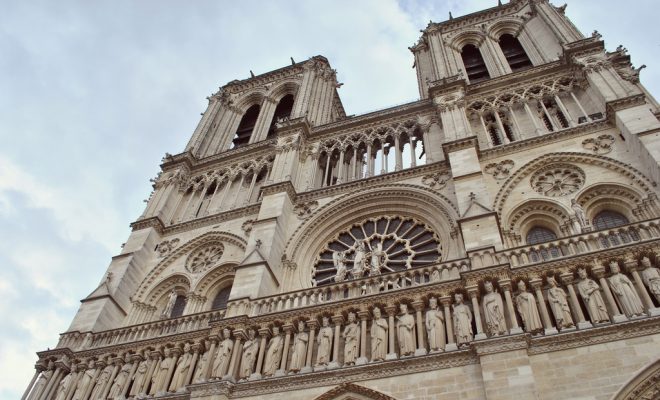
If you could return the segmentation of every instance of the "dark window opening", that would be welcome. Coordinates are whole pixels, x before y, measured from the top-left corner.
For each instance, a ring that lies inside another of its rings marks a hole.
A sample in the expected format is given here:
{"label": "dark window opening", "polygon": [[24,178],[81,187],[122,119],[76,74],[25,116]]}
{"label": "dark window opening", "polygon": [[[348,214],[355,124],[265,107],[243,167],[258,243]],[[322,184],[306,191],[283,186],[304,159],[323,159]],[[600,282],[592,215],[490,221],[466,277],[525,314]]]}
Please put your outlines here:
{"label": "dark window opening", "polygon": [[518,39],[509,34],[505,34],[500,37],[499,42],[501,49],[512,71],[515,72],[532,67],[533,66]]}
{"label": "dark window opening", "polygon": [[526,237],[526,244],[531,245],[541,243],[549,241],[556,240],[557,238],[556,234],[552,231],[546,228],[536,226],[531,229],[528,233]]}
{"label": "dark window opening", "polygon": [[232,148],[236,148],[248,144],[251,136],[253,132],[260,110],[260,105],[252,105],[246,112],[243,116],[239,125],[232,143]]}
{"label": "dark window opening", "polygon": [[610,210],[606,210],[597,214],[593,219],[593,225],[596,230],[600,230],[609,229],[628,224],[629,220],[621,214]]}
{"label": "dark window opening", "polygon": [[283,97],[279,102],[276,108],[269,130],[267,137],[270,138],[275,134],[275,125],[277,122],[285,120],[290,118],[293,107],[294,101],[294,96],[290,94]]}
{"label": "dark window opening", "polygon": [[474,83],[485,80],[490,78],[490,77],[483,58],[478,48],[471,44],[468,44],[462,48],[461,54],[466,72],[470,83]]}
{"label": "dark window opening", "polygon": [[170,318],[176,318],[182,316],[187,301],[186,297],[182,295],[178,295],[176,298],[172,311],[170,315]]}
{"label": "dark window opening", "polygon": [[218,292],[214,299],[212,303],[211,309],[213,310],[222,309],[226,309],[229,298],[229,297],[231,290],[231,286],[224,288]]}

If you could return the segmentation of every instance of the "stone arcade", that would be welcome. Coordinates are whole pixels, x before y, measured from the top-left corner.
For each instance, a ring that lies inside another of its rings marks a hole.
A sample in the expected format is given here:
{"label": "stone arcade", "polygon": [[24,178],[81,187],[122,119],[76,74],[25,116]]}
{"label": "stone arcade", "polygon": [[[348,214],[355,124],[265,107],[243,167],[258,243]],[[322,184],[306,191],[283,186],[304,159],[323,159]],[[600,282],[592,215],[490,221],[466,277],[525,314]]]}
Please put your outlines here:
{"label": "stone arcade", "polygon": [[327,59],[320,56],[244,80],[232,80],[209,98],[209,105],[184,152],[164,158],[147,205],[120,254],[114,257],[102,282],[83,302],[69,329],[61,335],[57,348],[39,353],[35,373],[22,399],[90,400],[154,397],[172,399],[565,399],[655,399],[660,397],[660,188],[660,109],[642,85],[623,46],[608,52],[597,31],[586,37],[564,16],[564,9],[543,0],[512,0],[506,4],[440,23],[429,23],[412,50],[421,100],[368,114],[347,117],[338,94],[336,76]]}

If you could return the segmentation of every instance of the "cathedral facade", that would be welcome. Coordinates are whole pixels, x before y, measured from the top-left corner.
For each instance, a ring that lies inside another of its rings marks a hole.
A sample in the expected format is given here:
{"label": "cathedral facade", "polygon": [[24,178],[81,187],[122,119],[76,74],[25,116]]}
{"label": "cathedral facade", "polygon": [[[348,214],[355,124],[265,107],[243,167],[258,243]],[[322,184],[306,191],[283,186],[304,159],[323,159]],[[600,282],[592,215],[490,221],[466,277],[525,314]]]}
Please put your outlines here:
{"label": "cathedral facade", "polygon": [[412,50],[421,97],[418,101],[358,116],[347,116],[338,95],[336,73],[321,55],[248,79],[231,81],[209,98],[209,104],[183,153],[165,156],[144,213],[132,224],[132,232],[120,254],[114,256],[100,285],[82,301],[77,315],[54,349],[39,352],[36,371],[22,398],[31,400],[168,399],[527,399],[660,399],[660,188],[660,108],[643,86],[623,47],[607,52],[598,32],[585,37],[558,8],[544,0],[513,0],[503,5],[427,26]]}

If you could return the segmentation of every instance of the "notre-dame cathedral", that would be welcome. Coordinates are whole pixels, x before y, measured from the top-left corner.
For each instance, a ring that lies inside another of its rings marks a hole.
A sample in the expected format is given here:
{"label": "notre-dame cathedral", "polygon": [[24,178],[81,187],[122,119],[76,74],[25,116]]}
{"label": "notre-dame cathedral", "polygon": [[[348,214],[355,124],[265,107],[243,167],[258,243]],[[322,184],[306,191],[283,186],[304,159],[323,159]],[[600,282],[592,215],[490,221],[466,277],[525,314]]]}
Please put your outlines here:
{"label": "notre-dame cathedral", "polygon": [[210,97],[208,107],[184,151],[164,157],[144,213],[132,224],[132,232],[120,254],[113,257],[100,285],[83,300],[77,315],[54,349],[39,352],[35,374],[25,391],[23,400],[176,399],[571,399],[660,399],[660,108],[642,85],[624,47],[608,52],[598,32],[584,36],[558,8],[545,0],[512,0],[506,4],[439,23],[430,22],[412,48],[420,100],[363,115],[347,116],[338,93],[336,73],[321,55],[248,79],[231,81]]}

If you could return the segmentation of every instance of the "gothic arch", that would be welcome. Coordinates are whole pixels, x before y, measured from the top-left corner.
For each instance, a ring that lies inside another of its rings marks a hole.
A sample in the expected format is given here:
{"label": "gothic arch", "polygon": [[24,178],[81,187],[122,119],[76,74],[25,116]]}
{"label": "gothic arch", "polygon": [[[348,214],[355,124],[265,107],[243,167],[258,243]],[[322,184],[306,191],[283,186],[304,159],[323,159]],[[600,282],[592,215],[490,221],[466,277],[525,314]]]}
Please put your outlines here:
{"label": "gothic arch", "polygon": [[244,251],[246,246],[245,240],[236,235],[226,232],[213,231],[202,235],[184,244],[172,252],[153,268],[140,284],[134,296],[134,300],[141,301],[145,298],[146,294],[155,283],[161,276],[164,270],[175,261],[184,256],[189,254],[202,246],[215,242],[220,242],[232,244]]}
{"label": "gothic arch", "polygon": [[245,113],[251,106],[256,105],[261,106],[266,95],[266,90],[262,88],[258,88],[245,94],[234,101],[235,106],[241,111],[241,115]]}
{"label": "gothic arch", "polygon": [[225,263],[214,268],[201,277],[193,289],[193,292],[197,295],[205,297],[207,301],[212,301],[213,298],[218,291],[232,283],[235,275],[235,269],[238,263]]}
{"label": "gothic arch", "polygon": [[641,203],[643,195],[639,191],[632,187],[619,184],[609,183],[604,184],[596,184],[582,190],[577,197],[577,201],[584,209],[588,219],[592,220],[595,215],[606,209],[615,211],[627,217],[629,221],[635,220],[634,211]]}
{"label": "gothic arch", "polygon": [[559,236],[562,232],[563,226],[570,222],[570,211],[563,205],[557,201],[546,199],[533,199],[524,201],[512,209],[502,220],[505,229],[510,229],[519,234],[523,239],[532,227],[538,226],[550,229]]}
{"label": "gothic arch", "polygon": [[178,294],[185,295],[190,291],[190,281],[188,277],[178,273],[169,276],[161,282],[149,292],[145,299],[145,303],[155,307],[160,311],[166,303],[169,292],[174,289]]}
{"label": "gothic arch", "polygon": [[315,400],[396,400],[395,398],[377,391],[351,383],[344,383],[329,391],[320,396],[316,397]]}
{"label": "gothic arch", "polygon": [[647,400],[657,399],[660,395],[660,358],[643,367],[630,379],[626,382],[622,388],[618,390],[611,400]]}
{"label": "gothic arch", "polygon": [[285,82],[271,88],[266,95],[268,97],[274,100],[279,102],[281,98],[289,94],[293,95],[295,100],[298,91],[300,86],[299,82],[294,80],[290,80]]}
{"label": "gothic arch", "polygon": [[460,53],[464,46],[470,44],[474,45],[479,50],[482,43],[486,37],[483,32],[476,29],[467,29],[457,34],[454,38],[450,39],[449,45],[453,48]]}
{"label": "gothic arch", "polygon": [[600,167],[610,171],[618,173],[619,175],[628,179],[637,187],[639,191],[648,194],[653,193],[652,187],[652,182],[639,170],[623,162],[605,156],[574,152],[558,152],[547,154],[537,158],[525,164],[511,175],[504,183],[495,197],[492,208],[502,216],[504,207],[510,195],[520,182],[541,168],[552,163],[573,164],[583,164]]}
{"label": "gothic arch", "polygon": [[524,28],[524,23],[521,19],[509,18],[499,20],[488,28],[487,33],[493,40],[498,41],[500,37],[504,34],[510,34],[516,38]]}
{"label": "gothic arch", "polygon": [[289,239],[285,248],[285,254],[299,266],[305,266],[305,268],[296,268],[298,281],[293,284],[308,288],[312,278],[312,265],[328,241],[346,227],[350,225],[368,218],[386,215],[397,215],[414,218],[428,225],[438,236],[443,247],[442,260],[457,258],[463,252],[455,236],[457,229],[456,221],[459,217],[458,212],[453,204],[442,195],[421,186],[401,184],[390,184],[375,187],[342,196],[319,208],[303,225],[299,226]]}

